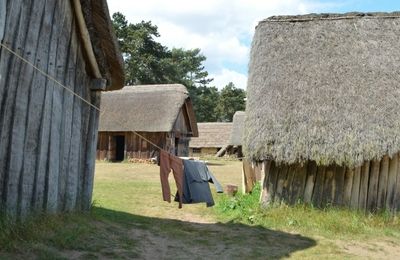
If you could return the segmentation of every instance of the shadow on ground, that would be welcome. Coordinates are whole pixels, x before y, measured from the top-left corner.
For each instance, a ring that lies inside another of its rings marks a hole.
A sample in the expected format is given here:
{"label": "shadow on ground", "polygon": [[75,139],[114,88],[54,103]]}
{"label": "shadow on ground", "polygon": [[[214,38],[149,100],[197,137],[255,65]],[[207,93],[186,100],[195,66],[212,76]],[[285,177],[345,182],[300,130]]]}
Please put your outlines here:
{"label": "shadow on ground", "polygon": [[125,232],[124,237],[131,239],[139,258],[144,259],[175,259],[202,258],[215,259],[219,258],[228,259],[248,258],[265,259],[272,258],[276,259],[290,256],[294,252],[307,249],[316,245],[316,241],[312,239],[299,235],[266,229],[258,226],[251,226],[234,223],[224,223],[208,224],[188,222],[175,220],[145,217],[98,207],[93,207],[93,216],[107,226],[113,226],[115,231],[119,230]]}

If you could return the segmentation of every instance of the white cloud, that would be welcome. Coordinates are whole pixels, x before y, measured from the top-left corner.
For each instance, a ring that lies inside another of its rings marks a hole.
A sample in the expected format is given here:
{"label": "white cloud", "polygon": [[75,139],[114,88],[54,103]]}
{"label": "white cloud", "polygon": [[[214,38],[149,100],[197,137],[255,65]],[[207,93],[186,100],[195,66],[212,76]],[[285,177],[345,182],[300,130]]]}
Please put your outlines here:
{"label": "white cloud", "polygon": [[[321,12],[333,7],[332,3],[322,3],[317,0],[204,0],[150,0],[142,1],[108,0],[110,12],[122,12],[130,22],[135,23],[143,20],[150,21],[159,27],[160,36],[160,42],[169,47],[200,48],[203,54],[207,57],[206,68],[211,75],[225,74],[233,68],[227,68],[226,64],[232,64],[240,75],[246,74],[251,39],[254,32],[254,27],[259,21],[272,15],[291,14],[299,14],[311,12]],[[236,80],[244,80],[237,76]],[[238,85],[238,82],[233,82]]]}
{"label": "white cloud", "polygon": [[235,71],[226,69],[221,69],[223,70],[218,73],[210,75],[214,78],[214,81],[210,84],[217,86],[221,89],[225,86],[230,82],[234,83],[236,87],[243,89],[246,89],[247,83],[247,76],[241,73],[239,73]]}

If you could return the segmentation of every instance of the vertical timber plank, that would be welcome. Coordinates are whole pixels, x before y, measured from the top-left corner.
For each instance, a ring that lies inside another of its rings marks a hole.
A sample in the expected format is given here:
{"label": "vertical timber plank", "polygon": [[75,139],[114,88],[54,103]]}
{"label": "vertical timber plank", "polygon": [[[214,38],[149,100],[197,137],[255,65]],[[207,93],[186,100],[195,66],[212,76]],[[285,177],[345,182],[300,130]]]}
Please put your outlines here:
{"label": "vertical timber plank", "polygon": [[312,201],[312,196],[315,185],[317,170],[317,165],[315,161],[310,161],[308,164],[307,172],[307,177],[305,189],[304,194],[304,202],[307,203],[311,203]]}
{"label": "vertical timber plank", "polygon": [[393,201],[393,211],[396,212],[400,211],[400,167],[399,163],[400,161],[400,152],[397,157],[398,163],[397,171],[396,176],[396,183],[394,196]]}
{"label": "vertical timber plank", "polygon": [[[36,208],[34,196],[38,183],[38,167],[37,154],[39,153],[40,141],[41,118],[43,109],[42,105],[45,101],[45,92],[46,88],[45,84],[46,80],[45,76],[35,70],[31,83],[31,85],[27,120],[26,129],[26,134],[24,148],[24,155],[25,157],[23,166],[22,183],[21,214],[24,219],[29,209],[36,211],[40,210],[40,208]],[[40,11],[34,11],[39,17],[43,17],[39,32],[34,37],[39,39],[36,52],[35,65],[45,71],[47,71],[49,66],[48,61],[48,52],[50,44],[51,33],[53,21],[55,4],[56,0],[34,7]]]}
{"label": "vertical timber plank", "polygon": [[316,207],[321,207],[322,198],[324,187],[325,175],[326,171],[326,167],[324,166],[318,166],[317,169],[316,180],[314,189],[312,197],[312,201],[313,205],[318,206]]}
{"label": "vertical timber plank", "polygon": [[386,198],[387,188],[388,184],[389,164],[389,159],[388,155],[386,155],[382,158],[381,163],[379,177],[378,187],[378,191],[377,208],[381,209],[385,208]]}
{"label": "vertical timber plank", "polygon": [[324,207],[332,204],[333,202],[333,198],[335,193],[335,189],[334,176],[336,170],[336,166],[334,165],[329,165],[326,169],[326,173],[325,178],[323,191],[322,202],[322,207]]}
{"label": "vertical timber plank", "polygon": [[268,180],[272,166],[273,162],[269,160],[264,160],[263,163],[264,167],[263,165],[264,171],[263,178],[261,181],[262,188],[260,196],[260,202],[261,206],[268,206],[270,202],[269,197],[270,199],[268,188]]}
{"label": "vertical timber plank", "polygon": [[350,207],[350,208],[354,209],[358,209],[359,203],[360,184],[361,176],[361,167],[356,167],[354,171],[353,182],[351,194]]}
{"label": "vertical timber plank", "polygon": [[358,208],[365,211],[367,208],[367,199],[368,193],[369,179],[370,167],[370,163],[368,160],[366,163],[365,161],[361,168],[360,185],[359,200],[359,204]]}
{"label": "vertical timber plank", "polygon": [[334,178],[335,180],[335,193],[334,204],[337,205],[343,205],[344,184],[345,173],[346,171],[346,167],[342,166],[337,166]]}
{"label": "vertical timber plank", "polygon": [[279,202],[283,200],[284,200],[283,193],[283,187],[287,177],[288,171],[289,168],[287,164],[283,164],[282,163],[281,168],[279,175],[277,179],[276,194],[276,201]]}
{"label": "vertical timber plank", "polygon": [[398,168],[398,154],[395,154],[390,160],[389,164],[388,183],[387,197],[386,198],[385,207],[388,211],[389,210],[393,211],[394,197],[396,190],[396,180]]}
{"label": "vertical timber plank", "polygon": [[373,212],[377,210],[378,189],[379,176],[380,170],[380,161],[378,160],[373,160],[372,163],[370,171],[370,175],[368,191],[367,204],[367,208],[369,211],[373,211]]}
{"label": "vertical timber plank", "polygon": [[352,192],[353,182],[355,169],[353,168],[347,168],[345,173],[344,184],[343,203],[344,206],[349,207],[351,202],[351,198]]}

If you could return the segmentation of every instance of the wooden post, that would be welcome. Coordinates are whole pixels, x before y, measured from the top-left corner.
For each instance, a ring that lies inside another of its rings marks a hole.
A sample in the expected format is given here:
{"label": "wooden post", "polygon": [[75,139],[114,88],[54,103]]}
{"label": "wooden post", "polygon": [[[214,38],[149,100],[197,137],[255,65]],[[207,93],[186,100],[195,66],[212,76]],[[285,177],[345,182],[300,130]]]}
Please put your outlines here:
{"label": "wooden post", "polygon": [[276,195],[276,199],[280,201],[285,200],[283,193],[284,184],[287,178],[289,167],[287,164],[284,164],[280,166],[281,168],[279,175],[277,179]]}
{"label": "wooden post", "polygon": [[298,166],[297,164],[293,164],[289,166],[288,175],[286,182],[284,183],[284,187],[283,192],[286,198],[285,198],[287,203],[292,204],[293,183],[294,178],[297,170]]}
{"label": "wooden post", "polygon": [[359,197],[359,209],[366,210],[367,206],[367,198],[368,194],[369,178],[370,166],[370,162],[368,161],[369,162],[364,162],[364,163],[361,168],[361,175]]}
{"label": "wooden post", "polygon": [[380,169],[380,161],[378,160],[373,160],[372,163],[370,171],[370,177],[368,191],[367,205],[367,209],[370,211],[376,211],[377,209],[378,190],[378,186]]}
{"label": "wooden post", "polygon": [[[6,2],[7,1],[4,0],[0,1],[0,42],[2,42],[5,30],[6,18]],[[1,46],[0,49],[1,51]]]}
{"label": "wooden post", "polygon": [[268,187],[268,181],[269,177],[273,162],[269,160],[265,160],[263,161],[264,167],[263,165],[264,171],[263,178],[261,182],[262,186],[262,190],[260,196],[260,202],[262,207],[268,206],[270,202],[270,197]]}
{"label": "wooden post", "polygon": [[396,190],[396,180],[398,168],[398,154],[395,154],[390,160],[389,164],[388,183],[387,195],[386,197],[385,208],[388,210],[393,210],[394,198],[394,197]]}
{"label": "wooden post", "polygon": [[316,176],[317,172],[317,165],[315,161],[312,161],[308,163],[307,175],[307,179],[304,194],[304,202],[307,203],[311,203],[312,201],[312,196],[315,185]]}
{"label": "wooden post", "polygon": [[346,167],[342,166],[337,166],[334,178],[335,182],[335,193],[334,204],[337,205],[343,205],[344,185],[344,180],[346,171]]}
{"label": "wooden post", "polygon": [[359,203],[360,184],[361,174],[361,167],[356,167],[354,171],[353,182],[351,194],[350,207],[353,209],[358,209]]}
{"label": "wooden post", "polygon": [[378,190],[377,209],[381,209],[385,208],[386,199],[386,195],[388,183],[389,163],[389,159],[388,155],[385,155],[382,159],[381,161],[378,186]]}
{"label": "wooden post", "polygon": [[327,167],[324,185],[322,200],[323,207],[329,205],[330,205],[333,203],[333,199],[335,192],[334,174],[336,170],[335,165],[331,165]]}
{"label": "wooden post", "polygon": [[393,202],[393,211],[395,212],[400,211],[400,163],[399,165],[400,159],[400,154],[397,155],[398,164],[396,176],[396,183],[394,195]]}
{"label": "wooden post", "polygon": [[320,207],[321,207],[322,196],[323,194],[325,177],[326,167],[324,166],[318,166],[317,168],[316,181],[312,197],[312,202],[315,206]]}
{"label": "wooden post", "polygon": [[344,187],[343,200],[343,204],[347,207],[351,206],[350,205],[352,192],[353,181],[354,177],[354,173],[355,169],[353,168],[347,168],[346,170],[344,182]]}

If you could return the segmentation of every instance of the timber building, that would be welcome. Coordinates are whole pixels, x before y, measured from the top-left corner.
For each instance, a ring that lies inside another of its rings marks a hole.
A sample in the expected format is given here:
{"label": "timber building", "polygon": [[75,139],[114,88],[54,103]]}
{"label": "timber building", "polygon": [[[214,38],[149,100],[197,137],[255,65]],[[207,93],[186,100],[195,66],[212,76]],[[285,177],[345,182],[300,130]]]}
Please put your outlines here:
{"label": "timber building", "polygon": [[[133,158],[144,159],[148,159],[154,157],[158,154],[158,148],[151,144],[151,142],[161,148],[170,152],[178,156],[189,156],[189,138],[198,136],[197,123],[193,109],[192,103],[187,90],[185,86],[178,84],[172,84],[168,85],[153,85],[127,86],[120,90],[102,94],[102,107],[103,112],[100,117],[99,135],[97,147],[97,160],[120,161]],[[146,141],[142,136],[150,141]]]}

